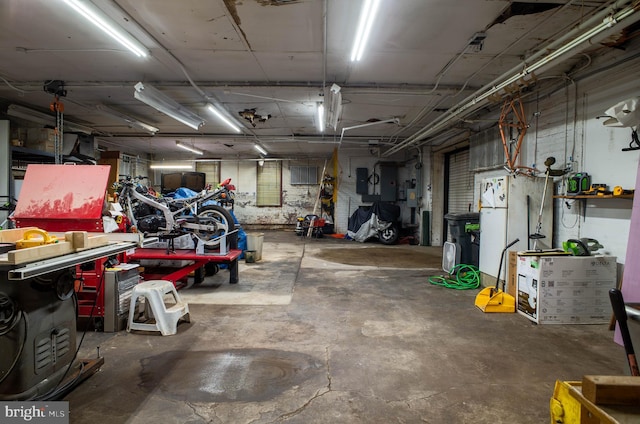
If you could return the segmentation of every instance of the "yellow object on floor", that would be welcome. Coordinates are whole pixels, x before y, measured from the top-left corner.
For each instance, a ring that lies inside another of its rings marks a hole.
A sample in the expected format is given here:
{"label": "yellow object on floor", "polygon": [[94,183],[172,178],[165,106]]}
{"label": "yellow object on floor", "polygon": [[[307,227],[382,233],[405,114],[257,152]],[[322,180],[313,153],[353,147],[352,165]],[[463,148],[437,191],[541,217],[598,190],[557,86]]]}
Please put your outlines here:
{"label": "yellow object on floor", "polygon": [[20,249],[34,247],[49,244],[57,243],[58,241],[57,237],[50,235],[45,231],[40,229],[31,229],[23,232],[23,239],[16,241],[16,249]]}
{"label": "yellow object on floor", "polygon": [[[615,384],[611,384],[608,380],[615,380],[621,377],[611,377],[585,376],[582,382],[578,381],[556,381],[553,396],[550,400],[550,424],[623,424],[640,422],[640,406],[628,404],[628,399],[617,400],[609,395],[616,392]],[[596,404],[587,398],[595,396],[595,391],[601,391],[605,405]],[[639,377],[622,377],[623,384],[617,388],[620,390],[629,390],[629,383]],[[598,379],[604,379],[606,382],[596,388]]]}
{"label": "yellow object on floor", "polygon": [[475,306],[486,313],[515,313],[515,298],[512,296],[500,290],[493,287],[487,287],[479,292],[475,299]]}

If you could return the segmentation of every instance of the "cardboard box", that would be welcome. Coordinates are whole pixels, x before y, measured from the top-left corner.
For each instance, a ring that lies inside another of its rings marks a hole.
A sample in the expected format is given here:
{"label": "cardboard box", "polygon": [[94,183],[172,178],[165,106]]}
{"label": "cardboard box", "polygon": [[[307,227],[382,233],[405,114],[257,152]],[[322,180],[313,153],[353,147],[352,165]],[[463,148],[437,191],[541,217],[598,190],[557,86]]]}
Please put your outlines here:
{"label": "cardboard box", "polygon": [[27,134],[27,139],[25,145],[25,147],[32,149],[51,153],[55,152],[55,129],[29,128]]}
{"label": "cardboard box", "polygon": [[508,251],[508,260],[507,277],[506,292],[515,298],[517,295],[517,257],[517,251]]}
{"label": "cardboard box", "polygon": [[590,256],[586,257],[564,256],[518,256],[517,258],[517,312],[538,324],[585,324],[608,323],[611,317],[611,308],[608,296],[609,289],[616,287],[617,277],[616,256]]}
{"label": "cardboard box", "polygon": [[32,143],[37,143],[49,141],[50,142],[54,142],[56,133],[55,129],[45,128],[29,128],[27,134],[27,142]]}
{"label": "cardboard box", "polygon": [[10,139],[11,141],[11,145],[14,146],[20,147],[24,146],[27,139],[27,129],[18,127],[14,128],[12,126],[11,131]]}

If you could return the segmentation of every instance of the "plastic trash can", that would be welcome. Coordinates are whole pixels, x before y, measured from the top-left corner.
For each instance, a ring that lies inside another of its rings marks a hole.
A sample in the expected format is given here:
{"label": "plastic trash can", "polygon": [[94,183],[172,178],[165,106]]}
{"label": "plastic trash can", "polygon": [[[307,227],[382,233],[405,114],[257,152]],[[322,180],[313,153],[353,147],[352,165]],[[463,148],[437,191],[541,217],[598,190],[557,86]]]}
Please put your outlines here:
{"label": "plastic trash can", "polygon": [[479,222],[479,213],[449,213],[443,217],[448,220],[452,241],[460,246],[460,263],[468,265],[479,266],[479,249],[472,244],[472,232],[467,230],[467,228],[473,228],[473,231],[477,231]]}
{"label": "plastic trash can", "polygon": [[246,238],[247,236],[247,251],[255,251],[255,260],[258,261],[262,260],[262,253],[263,247],[264,233],[247,233]]}

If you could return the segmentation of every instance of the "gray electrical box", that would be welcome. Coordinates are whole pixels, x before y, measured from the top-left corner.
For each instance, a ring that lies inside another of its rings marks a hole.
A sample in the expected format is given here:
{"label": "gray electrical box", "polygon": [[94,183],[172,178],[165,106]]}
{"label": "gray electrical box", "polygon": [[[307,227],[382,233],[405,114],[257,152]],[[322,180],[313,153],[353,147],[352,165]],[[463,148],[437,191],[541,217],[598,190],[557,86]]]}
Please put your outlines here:
{"label": "gray electrical box", "polygon": [[356,168],[356,194],[368,194],[368,168]]}
{"label": "gray electrical box", "polygon": [[418,206],[417,195],[417,190],[415,189],[407,189],[406,192],[406,206],[412,208],[414,208]]}
{"label": "gray electrical box", "polygon": [[393,202],[397,200],[397,193],[398,189],[397,180],[397,167],[393,164],[380,164],[380,190],[381,200],[384,201]]}

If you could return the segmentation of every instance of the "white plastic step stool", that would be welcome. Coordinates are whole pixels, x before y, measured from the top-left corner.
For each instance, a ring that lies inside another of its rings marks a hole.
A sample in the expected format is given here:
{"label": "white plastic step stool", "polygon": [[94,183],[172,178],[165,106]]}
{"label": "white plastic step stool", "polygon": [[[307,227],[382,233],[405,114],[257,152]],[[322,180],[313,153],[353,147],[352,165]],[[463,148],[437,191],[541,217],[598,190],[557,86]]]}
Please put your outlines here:
{"label": "white plastic step stool", "polygon": [[[150,280],[134,286],[131,297],[127,330],[159,331],[163,335],[173,335],[177,333],[177,325],[181,318],[190,323],[190,318],[188,304],[181,300],[172,282],[163,280]],[[145,308],[140,321],[136,320],[138,312],[136,307],[136,303],[140,298],[144,298],[145,302]],[[167,305],[164,299],[166,295],[173,295],[174,304]],[[152,317],[155,322],[147,323]]]}

